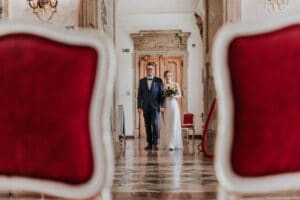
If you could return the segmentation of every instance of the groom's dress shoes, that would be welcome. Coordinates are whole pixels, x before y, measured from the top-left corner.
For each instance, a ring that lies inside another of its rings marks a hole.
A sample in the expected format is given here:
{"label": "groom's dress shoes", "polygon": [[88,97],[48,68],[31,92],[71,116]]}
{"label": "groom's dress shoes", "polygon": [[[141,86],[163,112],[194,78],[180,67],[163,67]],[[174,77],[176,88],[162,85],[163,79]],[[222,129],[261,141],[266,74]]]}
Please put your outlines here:
{"label": "groom's dress shoes", "polygon": [[158,145],[154,145],[154,150],[158,150],[160,149],[156,146]]}
{"label": "groom's dress shoes", "polygon": [[148,145],[143,149],[148,150],[152,150],[152,146],[150,145]]}

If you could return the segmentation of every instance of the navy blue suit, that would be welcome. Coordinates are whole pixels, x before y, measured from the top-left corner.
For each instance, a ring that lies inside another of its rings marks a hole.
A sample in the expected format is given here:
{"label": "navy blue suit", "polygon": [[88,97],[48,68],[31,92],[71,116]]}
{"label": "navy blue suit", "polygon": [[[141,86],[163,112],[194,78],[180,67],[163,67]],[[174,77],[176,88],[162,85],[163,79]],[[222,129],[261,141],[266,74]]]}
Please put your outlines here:
{"label": "navy blue suit", "polygon": [[[152,84],[150,90],[148,88],[147,79],[146,77],[142,79],[141,79],[139,83],[138,93],[137,106],[138,108],[142,108],[143,110],[143,114],[145,122],[147,137],[147,139],[148,145],[152,146],[153,145],[157,145],[158,137],[158,116],[160,108],[161,107],[165,107],[164,103],[163,90],[163,83],[161,79],[157,77],[153,77]],[[152,132],[152,128],[153,130],[153,135]]]}

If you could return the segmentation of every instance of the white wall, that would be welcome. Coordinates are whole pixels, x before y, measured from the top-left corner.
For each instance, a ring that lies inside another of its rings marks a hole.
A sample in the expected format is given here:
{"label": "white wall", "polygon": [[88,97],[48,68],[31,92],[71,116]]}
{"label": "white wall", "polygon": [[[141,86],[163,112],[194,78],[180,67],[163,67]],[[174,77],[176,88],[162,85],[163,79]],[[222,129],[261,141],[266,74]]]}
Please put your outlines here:
{"label": "white wall", "polygon": [[[126,13],[118,12],[116,31],[116,49],[118,60],[118,79],[117,83],[118,93],[118,104],[123,104],[125,112],[125,126],[127,135],[134,135],[134,114],[136,107],[134,104],[134,83],[133,42],[129,35],[132,33],[137,33],[142,30],[170,30],[179,29],[185,32],[191,32],[191,35],[188,40],[188,98],[187,96],[188,104],[188,111],[193,112],[195,115],[197,133],[200,133],[201,127],[202,126],[200,117],[203,110],[203,96],[202,73],[202,50],[201,48],[202,44],[198,28],[194,16],[193,12],[175,13],[158,13],[160,12],[152,13]],[[121,49],[128,48],[130,49],[130,53],[123,53]],[[124,4],[123,0],[121,4],[117,4],[117,8],[120,6],[131,6]],[[196,46],[192,47],[193,42]]]}
{"label": "white wall", "polygon": [[41,24],[45,23],[49,25],[57,26],[58,27],[73,26],[77,27],[78,25],[79,0],[68,0],[58,1],[57,10],[56,14],[55,12],[50,22],[43,22],[37,18],[37,16],[33,13],[33,9],[29,7],[27,0],[10,0],[8,6],[9,4],[8,12],[9,14],[8,19],[23,20]]}
{"label": "white wall", "polygon": [[275,12],[269,12],[269,11],[266,4],[264,0],[241,0],[241,19],[244,20],[248,20],[263,19],[273,17],[282,17],[297,14],[299,15],[300,5],[300,1],[298,0],[288,0],[288,6],[284,9],[282,10],[276,9]]}

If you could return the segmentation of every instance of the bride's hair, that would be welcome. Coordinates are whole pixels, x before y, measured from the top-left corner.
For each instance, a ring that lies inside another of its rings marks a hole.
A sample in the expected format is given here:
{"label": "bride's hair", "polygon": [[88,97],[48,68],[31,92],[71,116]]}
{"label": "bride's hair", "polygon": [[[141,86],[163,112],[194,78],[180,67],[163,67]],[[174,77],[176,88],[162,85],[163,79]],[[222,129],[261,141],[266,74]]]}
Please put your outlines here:
{"label": "bride's hair", "polygon": [[170,73],[171,74],[173,73],[169,70],[165,70],[167,71],[164,71],[164,77],[168,74]]}

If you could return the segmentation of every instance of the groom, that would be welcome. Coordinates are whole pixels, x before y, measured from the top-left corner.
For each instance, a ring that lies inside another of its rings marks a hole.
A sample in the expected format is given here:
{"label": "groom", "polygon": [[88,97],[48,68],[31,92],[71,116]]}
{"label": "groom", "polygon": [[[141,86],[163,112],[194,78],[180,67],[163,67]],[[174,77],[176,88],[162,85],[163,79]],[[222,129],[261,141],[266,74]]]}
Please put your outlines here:
{"label": "groom", "polygon": [[150,149],[158,150],[157,144],[158,138],[158,117],[159,111],[163,112],[165,107],[164,103],[163,92],[163,84],[160,78],[154,76],[154,71],[155,63],[149,62],[146,66],[146,77],[140,80],[139,84],[137,101],[137,105],[139,114],[143,113],[145,123],[146,127],[147,141],[148,145],[145,148],[145,150],[152,150]]}

